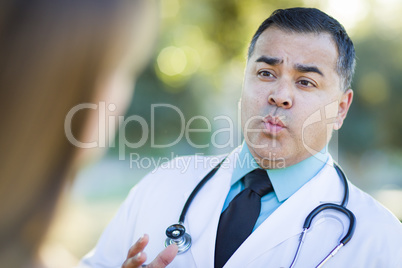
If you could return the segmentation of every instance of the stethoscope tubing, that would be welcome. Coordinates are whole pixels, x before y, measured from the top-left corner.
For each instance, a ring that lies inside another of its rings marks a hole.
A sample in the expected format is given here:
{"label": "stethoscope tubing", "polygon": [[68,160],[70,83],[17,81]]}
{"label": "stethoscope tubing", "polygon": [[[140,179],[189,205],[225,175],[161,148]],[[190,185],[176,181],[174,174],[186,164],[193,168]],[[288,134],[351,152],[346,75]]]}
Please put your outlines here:
{"label": "stethoscope tubing", "polygon": [[[348,182],[345,174],[336,162],[334,162],[334,166],[338,175],[342,180],[344,187],[344,192],[342,201],[340,205],[333,203],[329,203],[321,204],[312,211],[307,216],[303,225],[303,230],[301,234],[298,246],[290,267],[294,267],[295,264],[298,257],[308,229],[309,229],[314,218],[316,216],[323,211],[328,209],[332,210],[336,210],[346,215],[349,219],[349,226],[348,231],[345,236],[341,239],[339,243],[320,263],[317,267],[320,267],[336,254],[339,250],[341,248],[349,242],[353,236],[356,224],[356,219],[354,215],[350,210],[346,208],[349,197],[349,191]],[[221,162],[210,171],[197,185],[193,190],[187,200],[180,215],[178,224],[174,224],[168,227],[166,231],[167,238],[165,242],[165,247],[175,242],[179,247],[179,254],[186,252],[191,247],[191,236],[185,232],[184,222],[188,209],[198,193],[202,188],[216,173],[226,158],[224,158]]]}
{"label": "stethoscope tubing", "polygon": [[191,193],[186,202],[182,210],[182,212],[179,219],[179,223],[183,224],[185,219],[185,217],[190,206],[195,197],[204,185],[213,177],[220,167],[226,158],[224,158],[221,162],[210,171],[197,185]]}
{"label": "stethoscope tubing", "polygon": [[341,179],[343,183],[344,187],[344,195],[342,201],[340,205],[333,203],[328,203],[322,204],[317,207],[312,211],[307,216],[303,225],[303,230],[300,236],[299,243],[294,257],[290,266],[290,268],[293,268],[300,254],[301,248],[308,230],[311,226],[311,224],[315,216],[317,216],[321,212],[328,209],[332,210],[336,210],[341,212],[347,216],[349,220],[349,226],[348,231],[345,236],[341,239],[339,243],[316,267],[317,268],[321,267],[341,249],[345,245],[350,241],[354,233],[356,225],[356,219],[354,214],[350,210],[346,208],[348,201],[349,195],[349,191],[348,182],[345,174],[338,164],[334,162],[334,166],[336,171],[338,175]]}

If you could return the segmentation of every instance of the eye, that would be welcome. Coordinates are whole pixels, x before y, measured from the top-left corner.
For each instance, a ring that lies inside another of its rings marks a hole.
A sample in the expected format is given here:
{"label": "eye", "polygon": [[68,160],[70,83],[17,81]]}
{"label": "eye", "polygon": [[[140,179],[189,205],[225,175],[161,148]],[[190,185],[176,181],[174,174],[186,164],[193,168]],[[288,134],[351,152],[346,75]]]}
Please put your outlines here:
{"label": "eye", "polygon": [[299,83],[299,84],[306,87],[316,87],[313,83],[307,80],[301,80],[297,82]]}
{"label": "eye", "polygon": [[264,70],[262,70],[258,72],[258,76],[263,77],[275,77],[271,72]]}

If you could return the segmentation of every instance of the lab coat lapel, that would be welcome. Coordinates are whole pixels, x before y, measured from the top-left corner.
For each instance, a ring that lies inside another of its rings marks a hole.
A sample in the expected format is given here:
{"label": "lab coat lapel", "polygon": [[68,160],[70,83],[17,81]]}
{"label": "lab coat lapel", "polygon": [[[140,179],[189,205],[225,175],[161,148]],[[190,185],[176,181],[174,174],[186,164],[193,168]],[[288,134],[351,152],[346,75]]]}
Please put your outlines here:
{"label": "lab coat lapel", "polygon": [[[325,167],[318,174],[287,200],[264,221],[246,240],[232,256],[224,267],[246,267],[250,262],[289,238],[297,236],[301,233],[303,224],[308,214],[316,207],[322,203],[332,202],[333,203],[341,203],[343,187],[333,167],[332,159],[330,159]],[[296,252],[289,252],[289,265],[293,255]]]}
{"label": "lab coat lapel", "polygon": [[214,267],[214,259],[216,232],[219,219],[225,199],[230,188],[230,183],[233,167],[232,165],[234,157],[234,153],[231,153],[214,176],[207,182],[194,199],[188,212],[187,218],[188,224],[188,232],[192,237],[193,244],[190,249],[197,267]]}

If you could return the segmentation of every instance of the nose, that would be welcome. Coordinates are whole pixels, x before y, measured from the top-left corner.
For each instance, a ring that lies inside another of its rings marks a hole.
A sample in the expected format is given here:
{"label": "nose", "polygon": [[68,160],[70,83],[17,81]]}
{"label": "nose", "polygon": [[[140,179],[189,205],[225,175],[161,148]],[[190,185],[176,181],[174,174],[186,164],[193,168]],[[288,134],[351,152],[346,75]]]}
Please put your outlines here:
{"label": "nose", "polygon": [[291,86],[285,83],[283,83],[273,90],[272,91],[268,97],[268,103],[272,105],[275,105],[279,107],[287,109],[291,108],[293,103],[292,102],[293,97],[292,94]]}

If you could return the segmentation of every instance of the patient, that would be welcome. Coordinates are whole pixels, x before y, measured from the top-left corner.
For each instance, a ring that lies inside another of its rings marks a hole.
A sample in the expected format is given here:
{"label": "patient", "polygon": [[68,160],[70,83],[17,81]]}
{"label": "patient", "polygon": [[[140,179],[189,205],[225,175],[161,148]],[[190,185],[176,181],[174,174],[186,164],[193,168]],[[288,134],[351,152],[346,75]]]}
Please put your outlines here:
{"label": "patient", "polygon": [[[155,33],[156,13],[154,2],[149,0],[11,0],[0,3],[0,206],[0,267],[42,267],[35,256],[42,239],[49,225],[61,191],[67,181],[72,179],[77,168],[81,163],[100,153],[103,148],[83,149],[72,145],[66,137],[64,125],[65,118],[69,111],[78,104],[106,102],[106,106],[112,102],[117,107],[114,113],[123,114],[133,91],[134,79],[140,72],[150,53]],[[78,112],[73,118],[71,132],[77,140],[92,142],[97,136],[97,110],[86,109]]]}

